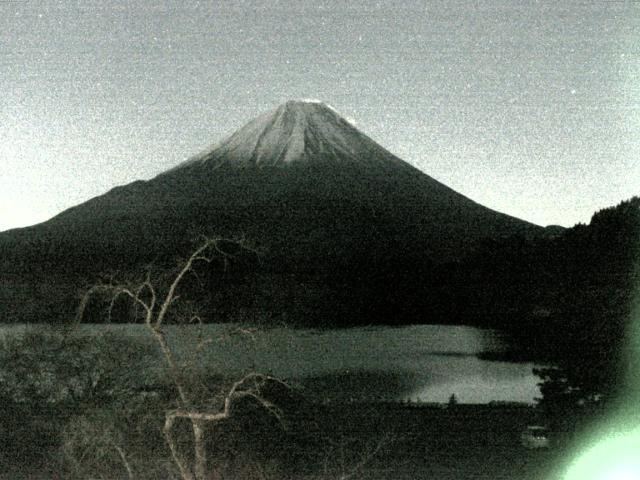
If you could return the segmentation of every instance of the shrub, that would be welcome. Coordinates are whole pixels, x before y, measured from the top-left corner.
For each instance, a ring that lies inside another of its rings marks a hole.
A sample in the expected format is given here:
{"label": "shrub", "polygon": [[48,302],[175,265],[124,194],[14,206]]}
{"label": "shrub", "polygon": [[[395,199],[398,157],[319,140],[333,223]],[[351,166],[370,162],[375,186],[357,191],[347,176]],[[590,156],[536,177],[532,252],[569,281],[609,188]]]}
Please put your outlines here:
{"label": "shrub", "polygon": [[150,341],[129,338],[102,330],[73,330],[67,333],[41,326],[29,328],[25,331],[8,333],[0,344],[0,400],[4,408],[0,411],[0,451],[19,453],[25,463],[60,447],[63,428],[70,418],[106,405],[124,403],[137,395],[147,381],[141,375],[145,368],[131,368],[156,356],[155,347]]}

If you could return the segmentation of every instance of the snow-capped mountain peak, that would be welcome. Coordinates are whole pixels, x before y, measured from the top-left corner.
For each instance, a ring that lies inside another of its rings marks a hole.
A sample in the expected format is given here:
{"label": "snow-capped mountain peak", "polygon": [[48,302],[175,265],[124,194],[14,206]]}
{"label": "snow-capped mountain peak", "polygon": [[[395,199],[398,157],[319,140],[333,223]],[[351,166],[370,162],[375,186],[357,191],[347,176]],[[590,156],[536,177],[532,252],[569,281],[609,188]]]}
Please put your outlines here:
{"label": "snow-capped mountain peak", "polygon": [[226,164],[248,166],[286,166],[296,163],[363,163],[372,165],[376,163],[404,163],[357,129],[352,123],[344,118],[332,107],[318,100],[305,99],[288,101],[276,108],[259,116],[218,144],[211,150],[195,157],[181,165],[204,164]]}

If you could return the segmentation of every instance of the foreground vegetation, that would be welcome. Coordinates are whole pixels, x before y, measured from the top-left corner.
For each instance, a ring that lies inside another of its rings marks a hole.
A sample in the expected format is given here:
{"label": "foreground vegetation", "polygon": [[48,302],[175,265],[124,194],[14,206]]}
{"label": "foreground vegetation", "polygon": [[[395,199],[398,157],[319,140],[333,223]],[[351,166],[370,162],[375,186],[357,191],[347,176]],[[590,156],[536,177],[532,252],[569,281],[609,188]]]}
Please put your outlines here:
{"label": "foreground vegetation", "polygon": [[[543,479],[560,454],[560,450],[530,451],[520,447],[519,435],[527,425],[546,421],[541,410],[527,407],[457,405],[447,408],[378,403],[330,404],[324,406],[278,382],[263,387],[261,395],[278,406],[281,416],[277,418],[249,398],[237,403],[232,416],[215,425],[206,425],[208,468],[207,479],[323,479],[448,478]],[[158,359],[155,343],[87,332],[28,331],[5,338],[1,351],[0,392],[3,408],[0,414],[1,443],[0,478],[131,479],[181,479],[162,432],[166,412],[176,408],[177,391],[170,380],[163,384],[149,384],[136,368],[145,365],[147,355]],[[188,379],[191,385],[201,385],[211,391],[226,392],[234,379],[197,377]],[[187,452],[193,445],[191,429],[185,423],[176,429],[177,443]],[[214,410],[223,397],[209,399],[208,409]]]}
{"label": "foreground vegetation", "polygon": [[[612,399],[623,388],[624,344],[634,286],[637,282],[638,236],[640,229],[640,198],[596,214],[590,227],[578,226],[553,239],[529,243],[517,238],[492,247],[445,273],[449,281],[459,273],[471,277],[451,291],[444,280],[435,294],[469,310],[457,313],[487,319],[531,346],[523,355],[542,355],[556,365],[538,372],[542,380],[544,418],[531,409],[505,411],[477,408],[421,409],[383,405],[320,405],[292,390],[284,381],[253,371],[238,377],[213,377],[176,356],[164,333],[165,321],[201,322],[201,317],[191,301],[193,289],[182,287],[184,278],[212,275],[211,270],[197,271],[196,264],[224,264],[243,245],[233,244],[233,254],[222,241],[206,241],[169,276],[146,271],[143,277],[119,284],[110,278],[93,286],[81,303],[79,319],[87,312],[107,311],[106,316],[142,320],[149,334],[144,341],[80,331],[68,326],[15,333],[4,338],[0,350],[0,472],[6,478],[38,475],[42,478],[167,479],[187,480],[297,478],[302,479],[393,478],[547,478],[581,419]],[[542,421],[553,426],[557,446],[547,452],[530,452],[519,446],[518,435],[528,423]],[[161,358],[163,376],[144,375],[159,367],[148,361]],[[202,338],[190,350],[206,349],[210,339]],[[521,320],[516,326],[505,321],[516,316]]]}

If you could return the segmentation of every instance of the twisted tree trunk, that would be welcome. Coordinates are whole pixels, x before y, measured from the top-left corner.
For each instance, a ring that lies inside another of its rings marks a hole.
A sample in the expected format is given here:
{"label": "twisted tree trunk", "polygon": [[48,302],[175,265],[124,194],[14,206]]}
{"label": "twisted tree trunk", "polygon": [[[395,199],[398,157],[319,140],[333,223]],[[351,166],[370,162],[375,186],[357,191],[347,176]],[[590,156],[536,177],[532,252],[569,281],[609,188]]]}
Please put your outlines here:
{"label": "twisted tree trunk", "polygon": [[[179,298],[177,291],[180,284],[197,262],[210,263],[216,255],[226,260],[229,255],[220,246],[221,239],[206,239],[182,265],[170,284],[162,301],[158,304],[158,295],[149,273],[143,283],[133,287],[122,285],[95,285],[84,295],[79,308],[78,317],[81,321],[90,296],[94,293],[101,292],[112,293],[109,315],[117,298],[121,295],[130,297],[136,306],[142,308],[144,315],[144,322],[150,333],[159,345],[173,383],[178,393],[178,409],[166,413],[163,432],[173,460],[177,467],[183,480],[207,480],[208,473],[208,462],[206,446],[205,429],[207,422],[218,422],[230,417],[233,403],[242,398],[251,398],[281,420],[280,410],[262,396],[260,390],[266,381],[275,379],[255,373],[249,374],[233,384],[225,397],[224,405],[221,411],[213,412],[196,408],[196,402],[186,385],[184,369],[180,367],[163,329],[164,321],[170,311],[171,307]],[[177,419],[186,419],[190,421],[193,434],[193,459],[189,460],[181,450],[174,436],[173,430]]]}

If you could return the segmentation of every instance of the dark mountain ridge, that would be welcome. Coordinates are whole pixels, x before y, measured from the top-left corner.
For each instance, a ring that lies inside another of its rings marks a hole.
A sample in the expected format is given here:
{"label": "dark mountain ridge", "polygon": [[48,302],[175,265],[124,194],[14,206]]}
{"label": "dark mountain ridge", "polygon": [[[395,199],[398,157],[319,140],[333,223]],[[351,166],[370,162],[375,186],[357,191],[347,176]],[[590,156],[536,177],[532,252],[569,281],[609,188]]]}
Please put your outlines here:
{"label": "dark mountain ridge", "polygon": [[[36,285],[55,283],[55,277],[70,277],[69,291],[79,282],[74,277],[90,278],[103,271],[128,271],[150,262],[163,263],[187,252],[195,237],[201,233],[232,237],[243,235],[264,251],[258,271],[271,272],[268,282],[290,292],[295,304],[308,311],[308,298],[298,298],[300,278],[311,278],[311,290],[330,297],[336,288],[353,290],[353,281],[358,285],[353,295],[368,294],[361,278],[347,278],[352,272],[376,272],[387,277],[386,283],[398,281],[398,290],[419,279],[432,265],[465,257],[482,239],[542,235],[544,229],[477,204],[394,156],[339,116],[333,109],[319,102],[290,101],[252,121],[213,148],[148,181],[133,182],[67,210],[41,225],[0,233],[1,268],[7,278],[33,277],[27,282]],[[1,300],[15,304],[15,298]]]}

